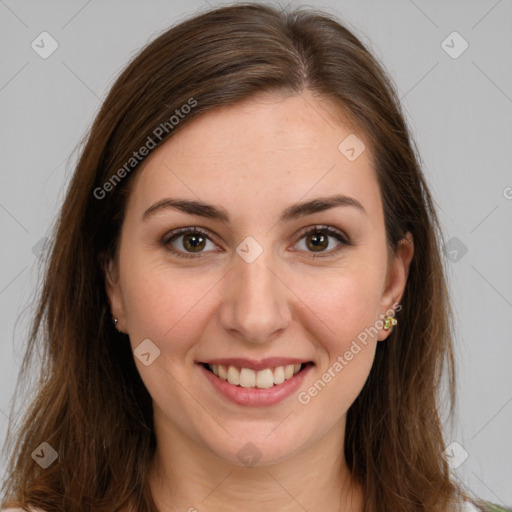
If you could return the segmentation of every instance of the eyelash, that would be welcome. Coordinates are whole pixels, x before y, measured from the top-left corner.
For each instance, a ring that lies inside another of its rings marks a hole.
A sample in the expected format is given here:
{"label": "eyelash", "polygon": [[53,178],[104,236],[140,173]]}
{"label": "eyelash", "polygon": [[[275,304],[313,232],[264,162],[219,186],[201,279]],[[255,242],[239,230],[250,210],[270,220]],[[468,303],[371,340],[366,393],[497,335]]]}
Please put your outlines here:
{"label": "eyelash", "polygon": [[[302,229],[299,235],[298,241],[310,234],[317,233],[321,233],[326,234],[335,238],[344,246],[349,246],[353,245],[345,235],[340,231],[330,226],[320,225],[314,225],[314,226]],[[161,245],[167,248],[170,248],[170,243],[180,236],[193,233],[198,233],[203,235],[213,242],[208,232],[199,227],[188,227],[175,230],[167,234],[161,241]],[[202,258],[201,253],[184,253],[173,248],[168,249],[176,256],[189,259],[194,258]],[[330,257],[338,253],[341,249],[339,245],[338,248],[317,254],[313,252],[310,253],[312,258],[323,258]]]}

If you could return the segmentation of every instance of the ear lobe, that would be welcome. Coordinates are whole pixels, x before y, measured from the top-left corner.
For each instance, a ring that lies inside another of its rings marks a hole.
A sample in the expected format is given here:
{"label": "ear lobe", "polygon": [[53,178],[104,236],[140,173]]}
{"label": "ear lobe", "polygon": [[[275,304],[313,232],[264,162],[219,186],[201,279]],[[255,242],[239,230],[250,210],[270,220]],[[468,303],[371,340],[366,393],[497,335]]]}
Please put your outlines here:
{"label": "ear lobe", "polygon": [[409,273],[410,266],[414,253],[414,244],[412,234],[408,231],[399,242],[394,258],[389,268],[386,285],[381,299],[381,303],[383,307],[382,314],[386,315],[386,312],[393,308],[393,304],[399,303],[404,293]]}

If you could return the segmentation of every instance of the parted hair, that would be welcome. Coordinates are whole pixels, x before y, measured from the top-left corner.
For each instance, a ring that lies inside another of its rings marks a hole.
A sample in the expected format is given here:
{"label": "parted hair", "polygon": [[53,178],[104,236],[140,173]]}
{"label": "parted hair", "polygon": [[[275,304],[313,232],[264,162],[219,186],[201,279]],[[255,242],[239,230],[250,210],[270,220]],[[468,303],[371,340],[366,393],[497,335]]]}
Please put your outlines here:
{"label": "parted hair", "polygon": [[[369,142],[383,203],[386,234],[390,251],[394,251],[407,231],[412,234],[415,248],[397,324],[385,342],[378,344],[372,369],[362,391],[348,411],[344,446],[346,460],[353,476],[364,488],[365,512],[448,512],[456,501],[471,497],[453,475],[442,455],[445,448],[441,415],[444,404],[453,418],[456,396],[452,317],[441,246],[442,233],[417,150],[409,132],[395,87],[379,61],[355,34],[328,12],[302,7],[291,10],[260,3],[241,3],[209,10],[185,19],[156,37],[137,54],[114,82],[81,146],[79,157],[52,233],[40,292],[20,371],[18,387],[38,368],[31,398],[18,420],[19,429],[11,429],[4,449],[10,458],[3,486],[3,506],[36,506],[48,512],[158,511],[149,488],[147,476],[156,445],[151,398],[138,373],[127,336],[113,329],[105,288],[105,265],[116,252],[130,185],[140,164],[125,167],[131,157],[180,106],[196,102],[174,128],[168,129],[157,143],[168,139],[204,113],[248,99],[260,93],[300,94],[307,90],[318,97],[331,99],[338,107],[336,114],[355,125]],[[59,457],[44,470],[30,455],[44,441],[57,451]],[[123,169],[122,178],[109,188],[104,185]]]}

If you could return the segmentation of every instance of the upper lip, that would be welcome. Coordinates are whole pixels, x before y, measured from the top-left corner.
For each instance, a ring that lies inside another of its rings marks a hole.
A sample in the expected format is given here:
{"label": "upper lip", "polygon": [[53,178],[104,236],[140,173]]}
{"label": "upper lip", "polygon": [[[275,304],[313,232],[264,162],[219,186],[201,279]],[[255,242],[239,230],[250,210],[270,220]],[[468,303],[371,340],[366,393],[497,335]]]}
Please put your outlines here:
{"label": "upper lip", "polygon": [[270,368],[295,364],[304,364],[310,362],[309,360],[299,358],[277,357],[268,358],[259,360],[253,360],[245,358],[220,358],[204,360],[199,362],[204,364],[217,365],[234,366],[240,368],[245,368],[257,371]]}

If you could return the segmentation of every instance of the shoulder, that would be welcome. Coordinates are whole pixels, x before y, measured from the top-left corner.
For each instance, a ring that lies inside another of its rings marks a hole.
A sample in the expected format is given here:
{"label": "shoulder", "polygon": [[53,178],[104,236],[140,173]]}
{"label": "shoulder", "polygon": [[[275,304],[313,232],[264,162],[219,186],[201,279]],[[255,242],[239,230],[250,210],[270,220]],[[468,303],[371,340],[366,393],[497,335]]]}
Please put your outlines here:
{"label": "shoulder", "polygon": [[38,508],[34,508],[31,507],[27,508],[13,508],[1,509],[0,512],[27,512],[28,509],[31,512],[46,512],[43,510]]}
{"label": "shoulder", "polygon": [[483,502],[481,509],[475,505],[467,501],[463,503],[462,512],[512,512],[512,508],[504,508],[494,504],[490,502]]}

